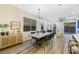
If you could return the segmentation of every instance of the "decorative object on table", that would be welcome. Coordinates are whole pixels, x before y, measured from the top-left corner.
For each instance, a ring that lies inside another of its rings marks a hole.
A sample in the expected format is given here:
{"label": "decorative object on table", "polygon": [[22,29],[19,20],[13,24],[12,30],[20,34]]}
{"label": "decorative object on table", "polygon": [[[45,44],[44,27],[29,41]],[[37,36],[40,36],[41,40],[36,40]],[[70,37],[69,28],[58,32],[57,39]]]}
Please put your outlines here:
{"label": "decorative object on table", "polygon": [[14,30],[20,30],[20,22],[16,21],[11,21],[11,29]]}
{"label": "decorative object on table", "polygon": [[5,34],[4,30],[8,28],[10,26],[7,24],[0,24],[0,28],[2,28],[1,36],[4,36]]}
{"label": "decorative object on table", "polygon": [[9,32],[7,30],[6,35],[9,35]]}
{"label": "decorative object on table", "polygon": [[5,34],[5,32],[1,32],[1,36],[4,36]]}

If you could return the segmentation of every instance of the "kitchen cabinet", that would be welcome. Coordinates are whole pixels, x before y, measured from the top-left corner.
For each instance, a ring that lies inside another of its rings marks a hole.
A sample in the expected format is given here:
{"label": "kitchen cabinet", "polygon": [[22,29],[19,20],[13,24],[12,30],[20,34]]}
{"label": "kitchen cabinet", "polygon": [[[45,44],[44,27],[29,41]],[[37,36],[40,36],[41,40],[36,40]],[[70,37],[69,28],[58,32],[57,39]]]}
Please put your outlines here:
{"label": "kitchen cabinet", "polygon": [[14,45],[18,44],[23,42],[22,34],[21,33],[19,34],[10,35],[4,36],[0,36],[0,49]]}
{"label": "kitchen cabinet", "polygon": [[17,34],[16,37],[16,43],[21,43],[22,41],[22,34]]}

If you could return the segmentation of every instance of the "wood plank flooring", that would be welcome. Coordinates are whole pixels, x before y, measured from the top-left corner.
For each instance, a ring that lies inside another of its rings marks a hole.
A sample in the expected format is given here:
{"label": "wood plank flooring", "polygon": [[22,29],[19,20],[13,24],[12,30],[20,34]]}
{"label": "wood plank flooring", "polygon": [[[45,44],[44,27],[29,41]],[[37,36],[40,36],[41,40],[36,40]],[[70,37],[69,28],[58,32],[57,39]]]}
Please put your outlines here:
{"label": "wood plank flooring", "polygon": [[58,38],[54,37],[53,39],[52,37],[51,44],[49,44],[43,47],[34,47],[36,46],[32,45],[31,40],[25,42],[21,44],[20,44],[10,47],[0,50],[0,54],[63,54],[64,52],[63,53],[64,49],[63,38]]}

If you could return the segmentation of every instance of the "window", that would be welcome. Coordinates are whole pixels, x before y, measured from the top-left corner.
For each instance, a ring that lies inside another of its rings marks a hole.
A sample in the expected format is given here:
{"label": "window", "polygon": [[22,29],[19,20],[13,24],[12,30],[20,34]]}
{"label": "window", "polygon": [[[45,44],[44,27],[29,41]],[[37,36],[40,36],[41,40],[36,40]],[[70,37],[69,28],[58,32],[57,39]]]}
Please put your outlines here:
{"label": "window", "polygon": [[64,32],[67,33],[71,34],[74,33],[75,35],[76,31],[76,23],[75,22],[72,22],[68,23],[64,23]]}
{"label": "window", "polygon": [[77,21],[77,25],[78,27],[76,28],[79,28],[79,20]]}
{"label": "window", "polygon": [[36,29],[36,20],[31,19],[24,17],[24,27],[23,25],[24,29],[23,27],[25,33],[26,30],[27,31],[35,31]]}

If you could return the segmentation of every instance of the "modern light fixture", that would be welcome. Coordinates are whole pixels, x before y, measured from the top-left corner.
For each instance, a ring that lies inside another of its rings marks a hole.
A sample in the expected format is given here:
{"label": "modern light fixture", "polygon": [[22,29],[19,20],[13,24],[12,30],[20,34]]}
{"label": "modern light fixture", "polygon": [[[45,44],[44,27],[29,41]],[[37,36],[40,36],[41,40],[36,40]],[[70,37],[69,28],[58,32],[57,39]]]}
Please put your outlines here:
{"label": "modern light fixture", "polygon": [[61,20],[58,21],[63,21],[67,18],[62,17],[64,18],[60,17],[59,19]]}
{"label": "modern light fixture", "polygon": [[40,7],[38,10],[38,17],[40,17]]}

